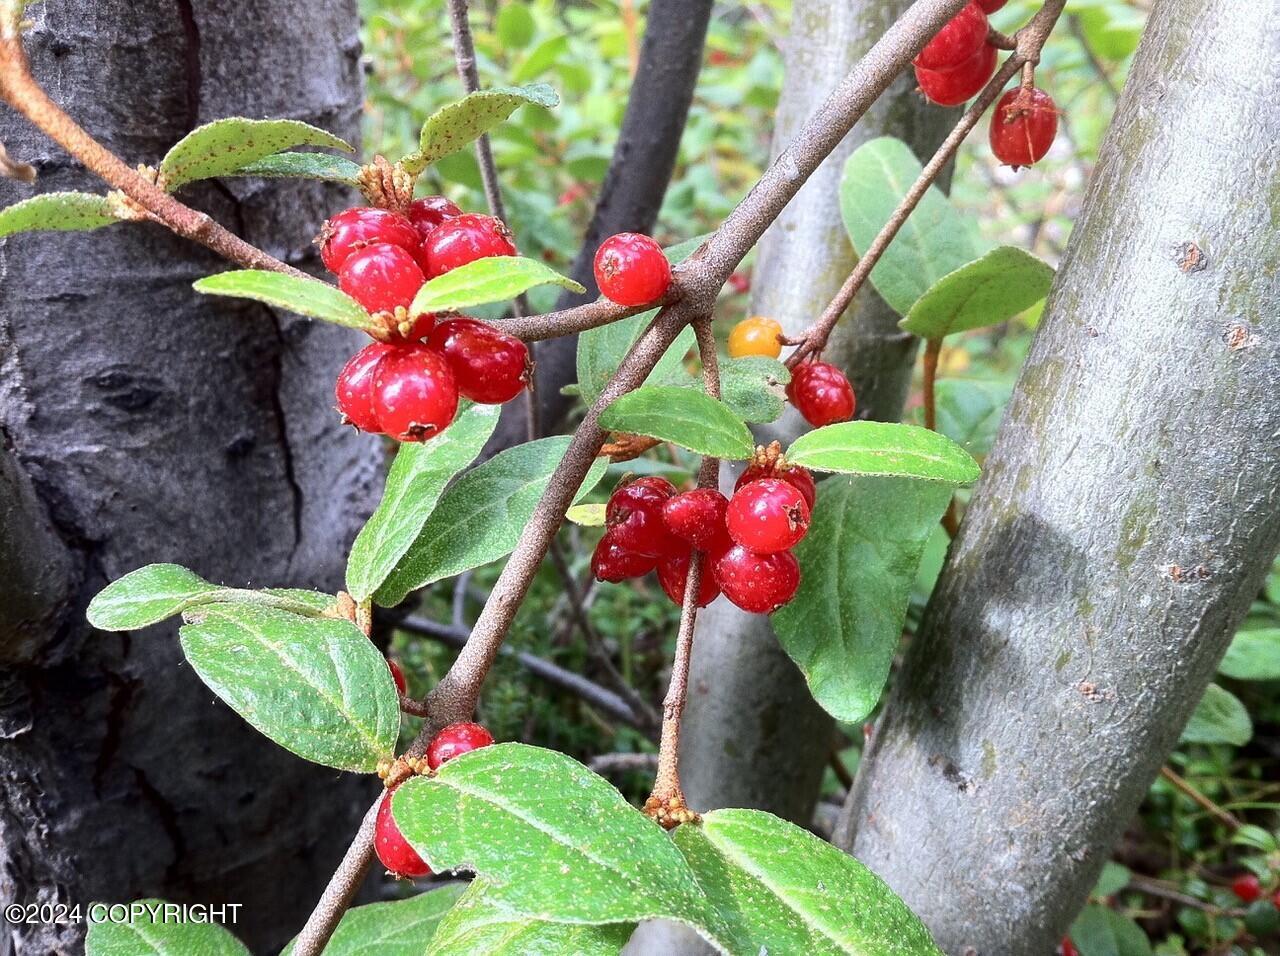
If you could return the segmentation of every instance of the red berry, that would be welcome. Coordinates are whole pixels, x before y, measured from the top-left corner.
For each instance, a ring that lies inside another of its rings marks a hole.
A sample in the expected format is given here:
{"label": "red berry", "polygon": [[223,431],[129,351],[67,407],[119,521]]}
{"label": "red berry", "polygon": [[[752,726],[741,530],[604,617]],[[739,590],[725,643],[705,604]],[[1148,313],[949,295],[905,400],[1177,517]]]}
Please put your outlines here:
{"label": "red berry", "polygon": [[461,209],[454,203],[442,196],[431,196],[413,200],[407,210],[407,217],[414,226],[420,241],[425,240],[432,231],[445,220],[462,215]]}
{"label": "red berry", "polygon": [[736,543],[760,554],[769,554],[787,550],[802,540],[807,532],[810,516],[809,507],[800,491],[791,484],[776,478],[764,478],[747,484],[736,492],[726,508],[726,524],[729,535]]}
{"label": "red berry", "polygon": [[984,12],[988,14],[996,12],[1006,4],[1007,0],[974,0],[982,8]]}
{"label": "red berry", "polygon": [[652,238],[636,233],[620,233],[609,238],[599,247],[594,260],[594,274],[601,293],[615,303],[626,306],[638,306],[656,302],[664,296],[671,282],[671,267],[660,246]]}
{"label": "red berry", "polygon": [[1274,906],[1278,909],[1280,909],[1280,890],[1277,890],[1272,899]]}
{"label": "red berry", "polygon": [[487,729],[477,723],[467,722],[460,722],[446,726],[433,738],[428,746],[426,754],[429,769],[436,770],[444,763],[460,755],[494,744],[494,739]]}
{"label": "red berry", "polygon": [[[1069,936],[1064,936],[1059,946],[1059,952],[1060,956],[1079,956],[1078,951]],[[999,0],[1002,4],[1003,0]]]}
{"label": "red berry", "polygon": [[844,373],[831,364],[820,362],[805,362],[792,369],[792,378],[786,389],[787,397],[807,421],[815,427],[852,419],[856,406],[854,392]]}
{"label": "red berry", "polygon": [[724,595],[736,606],[751,613],[771,613],[791,600],[800,584],[800,567],[791,552],[783,551],[764,555],[755,553],[739,545],[735,545],[713,562],[714,576]]}
{"label": "red berry", "polygon": [[637,554],[619,545],[610,531],[606,531],[593,553],[591,565],[593,575],[597,580],[618,583],[625,580],[641,577],[653,570],[659,560],[655,557]]}
{"label": "red berry", "polygon": [[527,344],[488,324],[467,318],[457,318],[440,322],[427,338],[427,344],[441,352],[449,362],[460,394],[481,404],[501,404],[517,396],[530,381],[532,366]]}
{"label": "red berry", "polygon": [[746,273],[740,272],[734,272],[728,277],[727,284],[737,293],[745,293],[749,291],[751,283],[750,278]]}
{"label": "red berry", "polygon": [[995,72],[998,56],[998,52],[995,47],[984,44],[977,53],[955,68],[947,71],[933,71],[915,67],[915,75],[921,90],[930,101],[943,106],[957,106],[966,102],[982,90]]}
{"label": "red berry", "polygon": [[1019,87],[1005,93],[997,103],[991,120],[990,131],[990,143],[992,151],[1001,163],[1015,167],[1030,166],[1046,155],[1054,140],[1058,126],[1058,111],[1051,96],[1038,88],[1026,90]]}
{"label": "red berry", "polygon": [[370,312],[392,311],[398,306],[408,307],[424,281],[424,277],[413,256],[401,247],[385,243],[376,243],[356,251],[347,258],[339,273],[339,287]]}
{"label": "red berry", "polygon": [[660,557],[680,550],[679,543],[672,539],[662,519],[662,505],[676,493],[670,482],[660,477],[650,476],[637,479],[615,489],[606,507],[606,523],[614,542],[625,550],[651,557]]}
{"label": "red berry", "polygon": [[401,441],[423,441],[436,435],[452,422],[457,409],[458,393],[451,370],[443,356],[424,345],[415,343],[397,346],[378,363],[374,373],[372,408],[377,418],[381,431]]}
{"label": "red berry", "polygon": [[790,484],[800,491],[811,511],[816,503],[816,486],[811,473],[804,467],[791,465],[781,468],[752,464],[740,475],[735,485],[735,491],[749,483],[764,478],[777,478]]}
{"label": "red berry", "polygon": [[[685,552],[660,559],[657,568],[657,574],[660,585],[670,600],[678,606],[683,606],[691,553]],[[705,607],[719,596],[720,588],[716,583],[712,566],[714,559],[711,553],[700,552],[700,575],[697,602],[697,607]]]}
{"label": "red berry", "polygon": [[673,496],[665,501],[662,506],[663,523],[670,533],[701,549],[707,549],[725,536],[725,512],[728,502],[724,495],[712,488],[700,488]]}
{"label": "red berry", "polygon": [[344,211],[326,221],[316,241],[320,246],[322,261],[327,269],[336,274],[353,252],[375,243],[388,243],[413,252],[420,241],[417,232],[407,218],[388,210],[370,207],[355,207]]}
{"label": "red berry", "polygon": [[941,71],[957,68],[977,52],[987,39],[989,29],[986,14],[978,3],[970,2],[934,36],[913,61],[914,65],[928,70]]}
{"label": "red berry", "polygon": [[1260,879],[1254,873],[1246,873],[1235,878],[1231,884],[1231,890],[1242,902],[1252,903],[1261,897],[1262,891]]}
{"label": "red berry", "polygon": [[431,874],[431,869],[402,835],[392,815],[391,808],[391,791],[385,791],[376,814],[375,833],[375,850],[380,861],[387,870],[399,877],[406,878],[424,877]]}
{"label": "red berry", "polygon": [[338,409],[344,418],[344,423],[349,423],[363,431],[376,433],[381,430],[372,406],[374,373],[382,358],[394,350],[392,345],[375,342],[366,346],[349,359],[340,372],[335,385],[335,395]]}
{"label": "red berry", "polygon": [[434,278],[466,264],[484,258],[499,256],[516,256],[517,252],[510,232],[504,223],[494,217],[475,214],[462,214],[446,220],[429,233],[420,248],[418,257],[427,278]]}
{"label": "red berry", "polygon": [[402,670],[395,660],[387,658],[387,664],[392,676],[395,685],[399,694],[404,695],[407,693],[407,684],[405,676]]}

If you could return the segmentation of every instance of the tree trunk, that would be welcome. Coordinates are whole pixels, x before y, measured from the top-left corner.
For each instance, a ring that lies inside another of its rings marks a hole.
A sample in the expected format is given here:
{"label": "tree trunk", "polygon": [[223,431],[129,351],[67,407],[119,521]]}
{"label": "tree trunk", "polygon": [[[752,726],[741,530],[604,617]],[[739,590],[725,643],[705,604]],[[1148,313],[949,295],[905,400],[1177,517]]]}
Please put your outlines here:
{"label": "tree trunk", "polygon": [[1045,314],[971,508],[866,754],[838,837],[907,899],[949,953],[1042,956],[1062,936],[1195,706],[1280,545],[1280,407],[1275,400],[1280,374],[1280,236],[1275,227],[1280,191],[1275,144],[1280,138],[1280,3],[1241,6],[1231,0],[1167,0],[1155,6]]}
{"label": "tree trunk", "polygon": [[[211,695],[182,661],[173,622],[133,634],[94,634],[83,621],[86,601],[107,582],[149,561],[178,561],[215,582],[339,588],[345,551],[371,500],[381,456],[377,442],[341,429],[331,408],[333,377],[360,337],[241,301],[198,296],[191,281],[230,265],[155,225],[127,224],[88,234],[48,233],[14,236],[0,250],[0,410],[5,463],[0,468],[0,568],[4,568],[0,685],[0,899],[10,901],[84,903],[158,895],[175,901],[244,903],[234,931],[256,948],[273,950],[297,930],[360,817],[369,783],[305,764],[256,733]],[[361,100],[355,0],[320,0],[305,9],[285,0],[224,4],[200,1],[47,0],[30,8],[29,46],[36,76],[80,123],[132,163],[153,163],[193,125],[227,115],[294,117],[356,138]],[[349,198],[329,186],[233,180],[189,189],[188,198],[251,240],[296,263],[312,265],[310,240],[322,219]],[[0,138],[12,154],[38,166],[38,191],[105,188],[12,111],[0,113]],[[79,926],[6,927],[0,952],[78,952]],[[4,206],[30,194],[30,187],[0,183]],[[10,614],[19,599],[42,605]],[[20,548],[21,574],[7,570]]]}

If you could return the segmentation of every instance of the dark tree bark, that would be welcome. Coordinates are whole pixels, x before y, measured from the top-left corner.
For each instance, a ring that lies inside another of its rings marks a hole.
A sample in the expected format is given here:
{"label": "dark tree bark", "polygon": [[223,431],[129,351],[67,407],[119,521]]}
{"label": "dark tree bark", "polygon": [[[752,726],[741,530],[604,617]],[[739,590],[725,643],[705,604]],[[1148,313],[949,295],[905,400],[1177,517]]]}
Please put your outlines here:
{"label": "dark tree bark", "polygon": [[1280,236],[1275,227],[1280,191],[1275,144],[1280,138],[1280,7],[1218,0],[1167,0],[1155,6],[1010,409],[928,611],[866,754],[847,810],[842,842],[905,897],[950,954],[1033,956],[1049,952],[1068,926],[1204,690],[1280,544],[1280,315]]}
{"label": "dark tree bark", "polygon": [[[259,306],[194,294],[192,280],[230,265],[154,225],[129,224],[89,234],[32,234],[10,238],[0,248],[0,427],[3,431],[0,650],[0,897],[5,902],[126,900],[153,894],[180,901],[243,903],[236,932],[257,949],[273,949],[297,930],[360,816],[369,783],[306,764],[258,735],[212,696],[182,662],[173,623],[133,634],[94,634],[83,621],[86,602],[106,582],[147,562],[175,560],[212,579],[240,585],[339,588],[345,551],[370,502],[381,455],[376,441],[341,430],[331,409],[333,377],[359,336]],[[305,6],[281,0],[242,4],[106,0],[48,0],[30,9],[29,46],[36,76],[79,122],[129,161],[154,163],[193,125],[227,115],[303,118],[350,138],[359,136],[360,78],[355,0],[322,0]],[[236,180],[189,189],[190,200],[279,257],[310,266],[312,237],[324,216],[347,199],[331,187]],[[12,154],[38,166],[38,191],[104,188],[12,111],[0,109],[0,137]],[[6,927],[1,952],[76,953],[80,927]],[[2,183],[0,204],[30,195],[30,187]]]}

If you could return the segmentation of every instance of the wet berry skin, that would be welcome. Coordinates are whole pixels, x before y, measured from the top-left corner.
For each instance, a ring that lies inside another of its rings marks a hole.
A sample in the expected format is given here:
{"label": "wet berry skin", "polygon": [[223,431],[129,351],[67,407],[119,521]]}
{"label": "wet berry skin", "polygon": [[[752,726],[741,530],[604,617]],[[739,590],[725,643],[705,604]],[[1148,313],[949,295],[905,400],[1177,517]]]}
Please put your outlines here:
{"label": "wet berry skin", "polygon": [[409,219],[391,211],[373,207],[354,207],[346,210],[327,220],[317,240],[325,267],[332,273],[338,273],[351,254],[364,247],[376,243],[387,243],[401,247],[410,252],[416,249],[420,239]]}
{"label": "wet berry skin", "polygon": [[460,722],[446,726],[434,737],[428,746],[426,756],[429,769],[436,770],[444,763],[458,756],[494,744],[494,739],[484,726],[471,722]]}
{"label": "wet berry skin", "polygon": [[1236,877],[1231,884],[1231,890],[1240,900],[1246,903],[1252,903],[1261,897],[1262,891],[1260,880],[1255,874],[1247,873]]}
{"label": "wet berry skin", "polygon": [[1058,112],[1052,96],[1036,88],[1026,90],[1016,88],[1007,92],[998,100],[991,117],[989,138],[992,151],[1001,163],[1015,167],[1030,166],[1045,156],[1053,143],[1058,127]]}
{"label": "wet berry skin", "polygon": [[406,211],[407,218],[415,228],[420,240],[425,240],[430,233],[445,220],[462,215],[462,210],[454,203],[442,196],[430,196],[413,200]]}
{"label": "wet berry skin", "polygon": [[350,358],[338,375],[335,387],[335,396],[339,412],[344,416],[344,423],[350,423],[362,431],[376,433],[381,430],[373,408],[374,374],[383,357],[393,351],[393,345],[375,342],[366,346]]}
{"label": "wet berry skin", "polygon": [[851,420],[856,408],[854,392],[846,376],[835,366],[821,362],[804,362],[793,369],[791,382],[785,387],[788,398],[806,420],[815,427]]}
{"label": "wet berry skin", "polygon": [[626,306],[639,306],[656,302],[664,296],[671,282],[671,270],[670,265],[660,246],[652,238],[636,233],[620,233],[604,241],[597,251],[594,261],[594,275],[601,293],[615,303]]}
{"label": "wet berry skin", "polygon": [[983,10],[987,14],[993,13],[1005,6],[1008,0],[974,0]]}
{"label": "wet berry skin", "polygon": [[400,247],[386,243],[376,243],[355,251],[345,261],[339,273],[339,288],[371,313],[394,310],[398,306],[408,307],[424,281],[424,276],[412,254]]}
{"label": "wet berry skin", "polygon": [[480,259],[498,256],[516,256],[517,251],[507,226],[495,217],[476,214],[462,214],[446,220],[432,230],[420,246],[418,259],[428,279],[437,277],[459,267]]}
{"label": "wet berry skin", "polygon": [[802,493],[788,482],[775,478],[764,478],[747,484],[737,491],[729,502],[726,513],[726,527],[734,542],[759,554],[771,554],[789,549],[802,540],[808,530],[810,511]]}
{"label": "wet berry skin", "polygon": [[653,556],[640,555],[619,545],[610,530],[606,532],[593,553],[591,565],[593,575],[597,580],[615,583],[643,576],[656,568],[658,559]]}
{"label": "wet berry skin", "polygon": [[391,813],[391,791],[385,791],[376,814],[375,831],[375,851],[381,863],[389,871],[401,878],[417,878],[431,875],[431,869],[402,835]]}
{"label": "wet berry skin", "polygon": [[754,316],[737,323],[730,333],[727,344],[728,355],[733,358],[752,356],[763,356],[777,359],[781,353],[782,345],[779,337],[783,332],[781,325],[775,319],[759,316]]}
{"label": "wet berry skin", "polygon": [[456,318],[439,322],[427,337],[426,344],[443,354],[451,367],[459,394],[481,404],[502,404],[517,396],[529,382],[532,371],[529,350],[526,344],[488,324],[467,318]]}
{"label": "wet berry skin", "polygon": [[399,694],[403,696],[407,693],[407,684],[405,676],[398,663],[392,659],[388,658],[387,663],[389,669],[395,685]]}
{"label": "wet berry skin", "polygon": [[424,441],[439,433],[452,422],[457,409],[458,394],[452,373],[444,356],[422,344],[412,343],[396,347],[379,362],[375,370],[372,407],[381,431],[401,441]]}
{"label": "wet berry skin", "polygon": [[729,502],[722,493],[712,488],[699,488],[669,497],[662,505],[662,516],[665,527],[671,534],[703,550],[710,548],[725,536],[725,512]]}
{"label": "wet berry skin", "polygon": [[[657,574],[660,585],[670,600],[679,607],[683,605],[691,553],[686,552],[662,558],[657,566]],[[716,582],[712,566],[715,558],[710,553],[700,552],[700,573],[697,606],[704,607],[720,596],[720,588]]]}
{"label": "wet berry skin", "polygon": [[800,583],[800,567],[790,551],[782,551],[765,555],[755,553],[739,545],[735,545],[713,562],[715,579],[725,597],[742,610],[760,614],[772,613],[792,599]]}
{"label": "wet berry skin", "polygon": [[794,486],[803,496],[811,511],[816,503],[816,485],[809,470],[801,466],[789,466],[780,469],[752,464],[740,475],[735,485],[735,491],[747,484],[768,477],[777,478]]}
{"label": "wet berry skin", "polygon": [[970,2],[935,35],[916,57],[913,62],[915,66],[928,70],[941,71],[955,69],[975,54],[986,41],[989,30],[986,12],[975,2]]}
{"label": "wet berry skin", "polygon": [[614,542],[624,550],[651,557],[660,557],[680,551],[680,543],[668,533],[662,517],[662,505],[676,493],[673,485],[665,479],[654,476],[646,476],[630,482],[615,489],[606,506],[606,524]]}
{"label": "wet berry skin", "polygon": [[920,89],[931,102],[944,106],[957,106],[965,103],[982,91],[995,72],[999,53],[995,47],[984,44],[977,53],[952,70],[938,72],[915,67],[915,75]]}

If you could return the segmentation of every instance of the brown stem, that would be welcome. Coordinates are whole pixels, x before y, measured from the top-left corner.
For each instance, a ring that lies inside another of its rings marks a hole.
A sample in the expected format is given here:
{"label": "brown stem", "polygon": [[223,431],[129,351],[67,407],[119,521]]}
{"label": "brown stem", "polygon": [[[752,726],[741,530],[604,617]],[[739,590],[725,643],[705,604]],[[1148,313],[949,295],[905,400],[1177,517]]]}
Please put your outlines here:
{"label": "brown stem", "polygon": [[935,388],[935,383],[942,339],[929,339],[926,344],[923,357],[922,389],[925,427],[933,431],[937,431]]}
{"label": "brown stem", "polygon": [[1241,821],[1228,811],[1222,808],[1199,791],[1167,765],[1161,767],[1161,776],[1197,804],[1226,825],[1233,829],[1238,829],[1243,825]]}
{"label": "brown stem", "polygon": [[374,835],[377,811],[383,796],[381,792],[365,814],[353,840],[306,923],[296,938],[293,953],[297,956],[316,956],[322,951],[368,873],[373,859]]}

